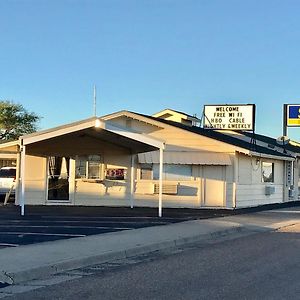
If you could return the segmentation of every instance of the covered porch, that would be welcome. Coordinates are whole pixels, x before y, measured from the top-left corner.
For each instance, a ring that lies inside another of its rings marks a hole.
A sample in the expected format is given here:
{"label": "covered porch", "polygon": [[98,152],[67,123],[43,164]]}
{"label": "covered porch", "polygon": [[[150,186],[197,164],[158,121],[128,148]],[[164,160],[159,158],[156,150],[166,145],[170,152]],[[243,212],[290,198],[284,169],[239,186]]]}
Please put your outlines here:
{"label": "covered porch", "polygon": [[[16,191],[16,201],[21,207],[21,214],[25,215],[25,204],[41,204],[44,199],[44,204],[51,205],[61,204],[66,205],[84,205],[82,200],[85,196],[91,198],[94,194],[99,198],[106,198],[113,199],[113,190],[118,191],[114,196],[123,198],[124,206],[129,205],[132,209],[134,205],[135,165],[135,154],[158,150],[160,154],[160,185],[158,197],[159,216],[162,216],[162,179],[164,142],[130,130],[113,125],[95,117],[86,120],[35,133],[30,135],[22,136],[19,141],[20,151],[19,167],[20,171],[20,182]],[[112,189],[116,186],[121,188]]]}

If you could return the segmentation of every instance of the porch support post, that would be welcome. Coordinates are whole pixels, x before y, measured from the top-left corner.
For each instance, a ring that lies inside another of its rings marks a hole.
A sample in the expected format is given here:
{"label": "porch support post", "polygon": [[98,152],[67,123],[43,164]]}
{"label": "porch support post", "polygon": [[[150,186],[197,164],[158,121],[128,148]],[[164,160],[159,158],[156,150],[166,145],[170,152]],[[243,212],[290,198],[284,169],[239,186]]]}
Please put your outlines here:
{"label": "porch support post", "polygon": [[[233,178],[233,186],[232,193],[233,191],[232,200],[232,206],[235,210],[237,207],[237,199],[236,194],[237,190],[238,174],[238,160],[239,162],[237,155],[238,155],[237,150],[234,155],[233,161],[234,163],[233,167],[234,171]],[[252,161],[252,156],[251,159]]]}
{"label": "porch support post", "polygon": [[16,177],[15,194],[15,203],[16,205],[20,205],[20,177],[21,159],[21,152],[20,147],[17,155],[16,166],[17,167],[16,172]]}
{"label": "porch support post", "polygon": [[160,151],[159,168],[159,217],[162,217],[162,191],[163,185],[162,187],[163,181],[163,150],[161,147],[159,151]]}
{"label": "porch support post", "polygon": [[26,146],[22,145],[24,146],[21,146],[21,173],[20,171],[21,190],[20,204],[21,208],[21,215],[24,216],[25,212],[25,162],[26,150]]}
{"label": "porch support post", "polygon": [[133,208],[134,204],[134,179],[135,181],[134,174],[134,155],[131,155],[131,165],[130,182],[130,205],[131,209]]}

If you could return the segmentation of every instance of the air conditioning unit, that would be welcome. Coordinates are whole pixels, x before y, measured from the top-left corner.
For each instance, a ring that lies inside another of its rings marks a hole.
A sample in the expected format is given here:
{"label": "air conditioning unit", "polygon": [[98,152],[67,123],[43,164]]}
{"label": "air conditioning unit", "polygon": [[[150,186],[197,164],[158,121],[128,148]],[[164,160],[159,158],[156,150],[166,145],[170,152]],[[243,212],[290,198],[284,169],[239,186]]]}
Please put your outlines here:
{"label": "air conditioning unit", "polygon": [[275,186],[265,186],[265,195],[271,195],[275,193]]}
{"label": "air conditioning unit", "polygon": [[[162,187],[162,193],[165,194],[171,194],[176,195],[178,192],[178,185],[176,184],[163,184]],[[158,194],[159,192],[159,185],[160,184],[156,183],[154,185],[154,194]]]}

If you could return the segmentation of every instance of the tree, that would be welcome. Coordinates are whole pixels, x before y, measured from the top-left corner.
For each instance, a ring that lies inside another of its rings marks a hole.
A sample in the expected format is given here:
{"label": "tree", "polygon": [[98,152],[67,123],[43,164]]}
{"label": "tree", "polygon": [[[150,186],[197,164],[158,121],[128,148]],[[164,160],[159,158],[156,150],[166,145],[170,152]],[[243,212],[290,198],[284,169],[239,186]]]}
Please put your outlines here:
{"label": "tree", "polygon": [[18,139],[22,135],[31,133],[37,131],[37,122],[41,119],[38,115],[32,112],[28,112],[21,104],[17,104],[9,101],[0,101],[0,141],[6,141]]}

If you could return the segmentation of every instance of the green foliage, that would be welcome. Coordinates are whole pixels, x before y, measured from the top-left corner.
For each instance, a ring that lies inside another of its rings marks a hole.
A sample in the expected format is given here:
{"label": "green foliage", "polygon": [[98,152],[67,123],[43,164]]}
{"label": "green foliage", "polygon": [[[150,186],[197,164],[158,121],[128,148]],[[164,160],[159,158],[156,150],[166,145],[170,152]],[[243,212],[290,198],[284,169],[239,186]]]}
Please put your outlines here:
{"label": "green foliage", "polygon": [[16,104],[9,101],[0,101],[0,142],[1,140],[5,141],[18,139],[22,135],[31,133],[37,131],[37,123],[41,118],[33,112],[29,112],[20,104]]}

